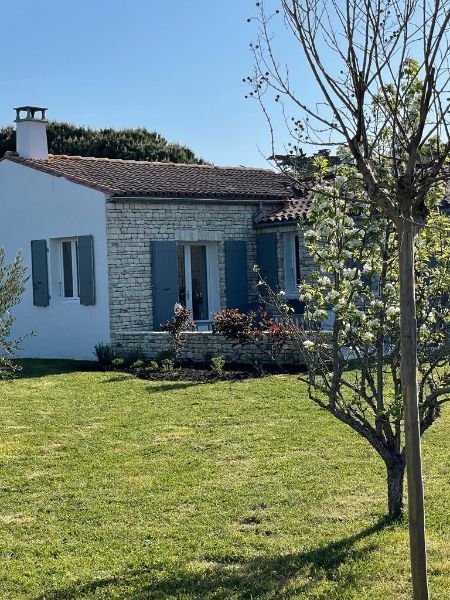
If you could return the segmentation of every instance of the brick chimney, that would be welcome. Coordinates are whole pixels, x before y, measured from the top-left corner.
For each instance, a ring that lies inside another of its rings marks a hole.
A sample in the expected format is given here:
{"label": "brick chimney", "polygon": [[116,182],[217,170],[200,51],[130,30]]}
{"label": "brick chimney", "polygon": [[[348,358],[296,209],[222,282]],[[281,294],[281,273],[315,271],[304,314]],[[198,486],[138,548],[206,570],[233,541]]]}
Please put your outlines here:
{"label": "brick chimney", "polygon": [[[47,122],[46,115],[47,108],[32,106],[21,106],[14,109],[16,112],[16,149],[19,156],[25,158],[48,160],[48,148],[46,126]],[[40,113],[37,117],[35,113]]]}

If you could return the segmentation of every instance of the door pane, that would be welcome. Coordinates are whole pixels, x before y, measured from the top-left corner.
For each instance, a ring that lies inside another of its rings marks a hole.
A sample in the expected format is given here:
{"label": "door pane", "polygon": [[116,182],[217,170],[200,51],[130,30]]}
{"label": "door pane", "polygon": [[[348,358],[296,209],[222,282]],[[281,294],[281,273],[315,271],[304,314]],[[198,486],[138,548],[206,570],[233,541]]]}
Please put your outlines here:
{"label": "door pane", "polygon": [[185,264],[185,245],[178,245],[177,248],[178,275],[179,303],[186,307],[187,307],[186,300],[187,302],[186,293],[186,287]]}
{"label": "door pane", "polygon": [[202,245],[194,246],[191,246],[191,265],[192,287],[192,300],[193,320],[208,320],[209,316],[208,312],[207,271],[206,246]]}

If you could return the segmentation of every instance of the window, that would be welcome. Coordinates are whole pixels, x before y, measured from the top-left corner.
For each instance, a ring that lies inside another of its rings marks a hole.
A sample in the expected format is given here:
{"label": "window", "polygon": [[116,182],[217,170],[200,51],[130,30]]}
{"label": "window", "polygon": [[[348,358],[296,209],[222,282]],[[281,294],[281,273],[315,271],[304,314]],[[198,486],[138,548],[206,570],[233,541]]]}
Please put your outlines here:
{"label": "window", "polygon": [[93,235],[82,235],[69,237],[53,238],[49,240],[49,276],[48,281],[51,300],[78,303],[83,306],[91,306],[96,304],[95,291],[94,245]]}
{"label": "window", "polygon": [[298,297],[298,286],[301,281],[301,276],[299,250],[299,236],[294,232],[289,232],[284,234],[284,261],[285,283],[285,290],[286,294],[294,297]]}
{"label": "window", "polygon": [[51,282],[52,297],[56,299],[78,301],[80,297],[79,256],[79,245],[77,237],[70,238],[50,239],[50,246]]}

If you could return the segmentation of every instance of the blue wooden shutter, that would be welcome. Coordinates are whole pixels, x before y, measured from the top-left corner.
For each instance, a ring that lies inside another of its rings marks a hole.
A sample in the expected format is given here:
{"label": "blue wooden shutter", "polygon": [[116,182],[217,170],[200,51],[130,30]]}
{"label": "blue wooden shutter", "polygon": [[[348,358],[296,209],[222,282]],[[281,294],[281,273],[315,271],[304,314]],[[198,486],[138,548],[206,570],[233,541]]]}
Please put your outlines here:
{"label": "blue wooden shutter", "polygon": [[256,238],[257,242],[257,260],[261,276],[272,290],[277,291],[278,283],[277,249],[277,240],[276,233],[273,232],[269,233],[259,233]]}
{"label": "blue wooden shutter", "polygon": [[242,310],[248,303],[248,276],[247,253],[247,246],[245,241],[233,240],[227,240],[225,243],[225,258],[226,280],[226,295],[228,308],[238,308]]}
{"label": "blue wooden shutter", "polygon": [[78,262],[79,288],[80,304],[87,306],[95,305],[95,288],[94,265],[94,260],[93,239],[92,235],[78,236]]}
{"label": "blue wooden shutter", "polygon": [[162,324],[171,319],[174,314],[174,306],[178,301],[179,294],[178,287],[177,260],[177,247],[175,241],[151,241],[152,266],[154,326],[155,330],[160,330]]}
{"label": "blue wooden shutter", "polygon": [[49,293],[48,270],[47,245],[46,240],[32,240],[31,245],[32,271],[33,299],[33,304],[36,306],[40,306],[45,307],[49,305]]}

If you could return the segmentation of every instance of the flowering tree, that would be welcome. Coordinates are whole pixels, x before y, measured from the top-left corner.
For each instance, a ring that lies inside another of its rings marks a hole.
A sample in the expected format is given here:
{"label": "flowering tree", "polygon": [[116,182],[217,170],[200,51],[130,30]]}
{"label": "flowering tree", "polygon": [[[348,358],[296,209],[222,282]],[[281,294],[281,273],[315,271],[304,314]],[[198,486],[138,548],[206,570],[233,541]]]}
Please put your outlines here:
{"label": "flowering tree", "polygon": [[4,249],[0,247],[0,379],[12,377],[17,369],[17,365],[14,364],[13,359],[15,352],[19,349],[21,340],[13,340],[9,338],[15,319],[12,312],[13,307],[18,304],[25,289],[26,275],[26,270],[22,263],[21,255],[17,255],[13,262],[9,264],[5,262],[5,256]]}
{"label": "flowering tree", "polygon": [[[259,0],[256,20],[259,28],[258,41],[252,45],[255,58],[255,72],[248,80],[252,87],[249,95],[258,99],[269,122],[273,143],[275,131],[267,101],[273,99],[281,108],[290,138],[289,153],[295,157],[304,143],[325,147],[344,145],[350,154],[364,186],[367,200],[393,222],[401,241],[398,254],[399,272],[401,372],[407,466],[411,569],[414,600],[428,600],[423,484],[421,463],[418,364],[418,332],[416,327],[415,248],[418,229],[427,222],[429,193],[439,181],[449,181],[450,135],[449,126],[450,0],[280,0],[274,3]],[[293,43],[277,47],[279,32],[287,33]],[[272,156],[278,155],[272,142]],[[287,47],[288,56],[280,57]]]}
{"label": "flowering tree", "polygon": [[[300,331],[291,325],[291,330],[302,345],[308,367],[307,382],[310,397],[318,404],[360,434],[374,447],[385,463],[387,471],[389,516],[396,519],[402,514],[405,461],[404,435],[401,424],[404,418],[400,372],[400,318],[398,266],[399,236],[391,221],[368,204],[360,185],[358,173],[352,167],[342,166],[337,169],[335,178],[320,181],[314,189],[309,217],[310,227],[305,233],[306,244],[318,267],[309,280],[300,285],[300,296],[305,305],[305,329]],[[429,220],[416,239],[416,268],[420,433],[424,433],[440,414],[442,404],[450,399],[450,247],[449,243],[450,218],[441,213],[439,200],[442,196],[437,189],[427,201],[430,208]],[[317,333],[327,320],[328,333],[322,336]],[[288,330],[289,312],[281,306]],[[271,294],[280,309],[279,295]]]}

